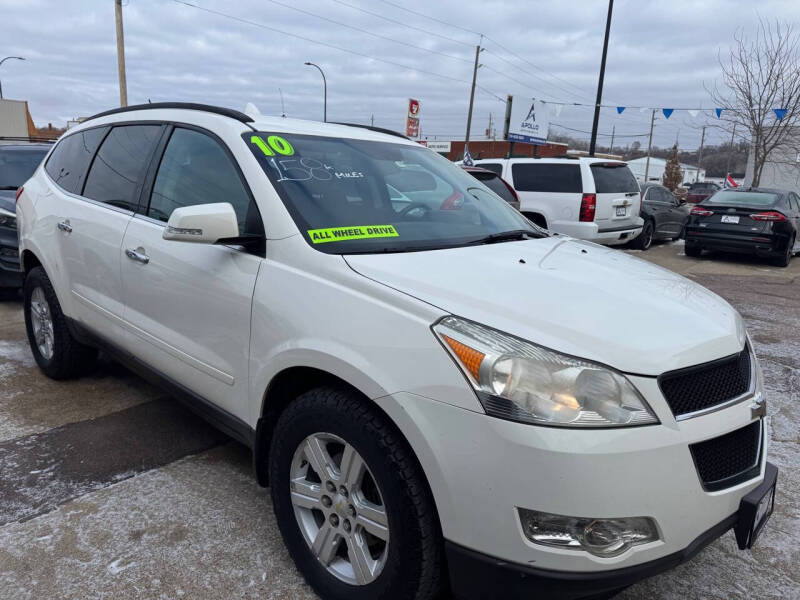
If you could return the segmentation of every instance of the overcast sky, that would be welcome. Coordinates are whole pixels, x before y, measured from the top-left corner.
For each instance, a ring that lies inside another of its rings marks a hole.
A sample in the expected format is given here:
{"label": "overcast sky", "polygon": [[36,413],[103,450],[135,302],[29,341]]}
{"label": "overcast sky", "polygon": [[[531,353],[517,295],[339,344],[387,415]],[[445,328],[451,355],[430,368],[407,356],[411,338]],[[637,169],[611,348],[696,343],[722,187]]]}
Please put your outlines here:
{"label": "overcast sky", "polygon": [[[123,0],[129,102],[194,101],[242,109],[249,100],[265,114],[281,115],[281,89],[287,117],[322,119],[322,83],[318,70],[303,64],[307,60],[321,65],[328,79],[328,120],[368,123],[372,115],[376,125],[402,130],[409,96],[421,100],[422,137],[463,140],[474,56],[480,33],[484,35],[474,113],[472,138],[483,136],[491,113],[501,136],[506,94],[592,104],[596,90],[607,7],[605,0],[542,1],[538,0],[425,1],[419,0],[186,0],[203,8],[236,18],[215,14],[171,0]],[[660,107],[708,107],[696,118],[677,110],[667,121],[660,112],[656,120],[655,143],[670,146],[677,137],[682,149],[698,148],[702,124],[713,124],[712,103],[703,86],[712,86],[719,75],[717,51],[726,52],[737,28],[751,29],[759,15],[800,23],[800,3],[796,0],[719,0],[683,1],[617,0],[614,7],[603,104]],[[7,60],[0,70],[4,97],[27,100],[36,125],[57,124],[119,105],[113,0],[0,0],[4,23],[0,56],[20,55],[27,61]],[[601,111],[600,132],[608,135],[616,125],[616,143],[645,142],[649,128],[650,112],[628,107],[620,116],[614,108]],[[552,129],[588,139],[587,134],[563,130],[555,124],[582,131],[591,130],[592,108],[566,106],[559,117],[551,116]],[[714,143],[721,136],[710,128],[705,141]]]}

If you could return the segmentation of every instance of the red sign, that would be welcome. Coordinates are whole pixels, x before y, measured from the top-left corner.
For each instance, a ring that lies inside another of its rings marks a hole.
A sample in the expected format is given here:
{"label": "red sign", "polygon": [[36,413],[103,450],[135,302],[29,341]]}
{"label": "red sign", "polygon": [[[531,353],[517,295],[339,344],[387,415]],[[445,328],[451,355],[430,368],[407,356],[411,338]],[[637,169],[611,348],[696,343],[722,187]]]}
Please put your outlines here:
{"label": "red sign", "polygon": [[406,126],[406,135],[409,137],[419,137],[419,122],[420,104],[418,100],[409,98],[408,110]]}

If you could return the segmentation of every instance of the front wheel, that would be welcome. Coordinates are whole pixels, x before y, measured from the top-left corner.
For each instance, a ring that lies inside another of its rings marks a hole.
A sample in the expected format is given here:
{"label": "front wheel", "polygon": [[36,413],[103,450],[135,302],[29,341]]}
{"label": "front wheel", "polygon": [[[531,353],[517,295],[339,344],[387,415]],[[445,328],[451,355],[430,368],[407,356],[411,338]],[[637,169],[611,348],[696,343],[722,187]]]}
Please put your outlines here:
{"label": "front wheel", "polygon": [[278,420],[271,446],[269,470],[274,511],[284,540],[298,568],[320,596],[327,599],[354,600],[378,598],[404,600],[430,600],[438,595],[442,579],[442,541],[432,497],[420,468],[407,444],[378,409],[347,388],[316,388],[302,395],[287,408]]}

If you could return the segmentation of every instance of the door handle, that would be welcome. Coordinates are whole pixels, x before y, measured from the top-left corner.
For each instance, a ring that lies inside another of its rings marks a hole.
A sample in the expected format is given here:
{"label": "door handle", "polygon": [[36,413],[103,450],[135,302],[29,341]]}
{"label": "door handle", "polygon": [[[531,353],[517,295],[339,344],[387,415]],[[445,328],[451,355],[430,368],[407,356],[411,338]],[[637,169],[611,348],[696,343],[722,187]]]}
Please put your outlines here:
{"label": "door handle", "polygon": [[73,229],[72,228],[70,224],[68,219],[57,223],[57,227],[58,229],[67,233],[71,233]]}
{"label": "door handle", "polygon": [[143,264],[148,264],[150,259],[146,254],[143,248],[140,247],[135,249],[126,249],[125,252],[126,256],[131,259],[139,262]]}

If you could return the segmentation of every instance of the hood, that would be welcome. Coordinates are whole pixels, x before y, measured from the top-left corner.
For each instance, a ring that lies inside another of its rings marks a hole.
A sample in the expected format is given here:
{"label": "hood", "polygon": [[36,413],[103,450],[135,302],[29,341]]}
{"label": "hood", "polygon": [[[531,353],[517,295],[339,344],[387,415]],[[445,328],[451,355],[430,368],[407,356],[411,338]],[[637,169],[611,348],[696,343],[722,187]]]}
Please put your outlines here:
{"label": "hood", "polygon": [[551,237],[538,239],[432,251],[374,255],[349,255],[344,257],[354,271],[454,314],[495,328],[557,351],[607,364],[626,373],[654,376],[670,370],[698,364],[740,352],[745,343],[745,330],[740,316],[726,301],[700,285],[660,267],[613,249],[569,238]]}
{"label": "hood", "polygon": [[16,210],[15,203],[16,190],[0,190],[0,208],[13,212]]}

